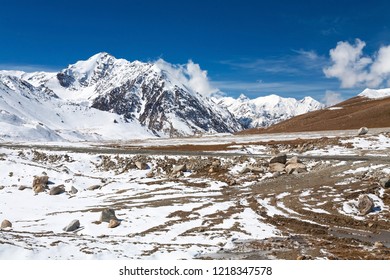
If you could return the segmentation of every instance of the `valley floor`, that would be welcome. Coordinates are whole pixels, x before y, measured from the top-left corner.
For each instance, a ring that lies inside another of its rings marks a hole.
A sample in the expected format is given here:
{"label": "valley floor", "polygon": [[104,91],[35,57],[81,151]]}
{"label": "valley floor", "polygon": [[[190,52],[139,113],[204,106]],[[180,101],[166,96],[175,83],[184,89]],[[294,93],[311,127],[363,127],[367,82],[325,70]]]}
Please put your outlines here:
{"label": "valley floor", "polygon": [[[318,133],[204,137],[177,139],[158,139],[133,142],[43,144],[39,143],[0,143],[0,221],[9,220],[13,226],[0,229],[0,259],[311,259],[390,259],[390,189],[386,179],[390,176],[390,129],[377,129],[364,136],[356,136],[356,131],[323,132]],[[285,153],[288,160],[302,163],[301,169],[292,170],[285,164],[275,166],[269,163],[272,156]],[[114,210],[119,226],[111,228],[101,218],[102,211],[108,208]],[[32,188],[34,176],[44,176],[48,176],[47,189],[36,194]],[[358,201],[364,194],[373,204],[367,213],[363,213]],[[63,229],[73,220],[79,220],[80,225],[75,231],[67,232]],[[63,184],[64,192],[50,196],[50,190]]]}

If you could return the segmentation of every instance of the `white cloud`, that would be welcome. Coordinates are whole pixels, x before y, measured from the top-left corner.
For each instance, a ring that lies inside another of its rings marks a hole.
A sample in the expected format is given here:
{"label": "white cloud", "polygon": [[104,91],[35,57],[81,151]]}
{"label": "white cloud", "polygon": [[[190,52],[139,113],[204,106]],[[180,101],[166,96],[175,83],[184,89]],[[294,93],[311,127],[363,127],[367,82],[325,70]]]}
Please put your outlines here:
{"label": "white cloud", "polygon": [[156,66],[163,71],[172,78],[178,82],[182,84],[194,92],[198,92],[200,94],[204,96],[209,96],[220,91],[218,89],[212,86],[209,79],[207,75],[207,71],[201,69],[199,65],[195,63],[190,59],[187,64],[183,65],[174,65],[167,62],[162,59],[160,59],[155,62]]}
{"label": "white cloud", "polygon": [[327,78],[338,78],[341,82],[341,88],[351,88],[359,86],[378,87],[382,86],[385,84],[389,85],[390,81],[390,46],[384,46],[379,49],[378,52],[370,57],[363,54],[363,50],[366,45],[363,41],[356,39],[354,45],[347,42],[338,42],[336,48],[330,50],[330,56],[332,63],[332,65],[323,69],[323,70]]}
{"label": "white cloud", "polygon": [[331,106],[341,102],[343,101],[341,94],[336,92],[330,91],[327,90],[323,98],[322,97],[322,102],[327,106]]}

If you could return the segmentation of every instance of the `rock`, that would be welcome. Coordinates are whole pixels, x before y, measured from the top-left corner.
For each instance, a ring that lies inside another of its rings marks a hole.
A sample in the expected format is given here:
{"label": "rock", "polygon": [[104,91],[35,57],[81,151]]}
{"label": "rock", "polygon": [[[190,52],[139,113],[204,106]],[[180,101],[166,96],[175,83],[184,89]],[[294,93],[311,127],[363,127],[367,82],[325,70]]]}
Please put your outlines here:
{"label": "rock", "polygon": [[33,191],[37,194],[37,193],[44,192],[46,187],[46,186],[39,184],[38,185],[34,185],[33,187]]}
{"label": "rock", "polygon": [[216,168],[219,168],[221,166],[221,162],[218,160],[216,160],[212,162],[212,166]]}
{"label": "rock", "polygon": [[33,183],[33,188],[36,185],[44,185],[46,188],[47,183],[48,185],[48,181],[49,177],[46,175],[41,175],[43,176],[34,176]]}
{"label": "rock", "polygon": [[187,170],[187,168],[186,164],[181,164],[183,165],[174,165],[172,169],[172,173],[174,173],[183,172]]}
{"label": "rock", "polygon": [[76,230],[80,228],[80,221],[76,219],[77,220],[73,220],[69,225],[64,228],[62,229],[67,232],[71,232]]}
{"label": "rock", "polygon": [[287,159],[287,155],[285,154],[279,154],[271,158],[269,162],[270,164],[275,163],[279,163],[286,164]]}
{"label": "rock", "polygon": [[58,185],[60,186],[55,186],[50,189],[49,194],[50,195],[57,195],[65,192],[65,186],[63,185]]}
{"label": "rock", "polygon": [[263,168],[250,165],[248,165],[247,168],[248,168],[250,172],[257,173],[262,173],[264,172]]}
{"label": "rock", "polygon": [[231,178],[228,182],[228,185],[231,186],[236,185],[237,184],[236,180],[232,179]]}
{"label": "rock", "polygon": [[301,162],[298,158],[297,156],[295,156],[291,157],[288,161],[287,159],[286,165],[292,164],[301,163]]}
{"label": "rock", "polygon": [[306,166],[304,164],[300,163],[294,163],[287,165],[285,168],[286,173],[289,174],[296,173],[300,173],[307,172]]}
{"label": "rock", "polygon": [[78,191],[78,189],[77,189],[73,186],[72,185],[70,192],[72,194],[76,194]]}
{"label": "rock", "polygon": [[113,209],[107,208],[102,211],[100,219],[100,222],[105,222],[109,223],[111,219],[118,220],[115,214],[115,210]]}
{"label": "rock", "polygon": [[250,168],[248,166],[244,166],[242,170],[241,169],[240,174],[242,174],[246,173],[250,171]]}
{"label": "rock", "polygon": [[269,166],[269,171],[273,173],[276,172],[283,172],[285,169],[285,164],[276,162],[274,163],[270,163]]}
{"label": "rock", "polygon": [[148,178],[153,178],[155,175],[153,171],[151,171],[147,173],[146,176]]}
{"label": "rock", "polygon": [[3,229],[8,228],[12,228],[12,223],[8,220],[6,219],[2,221],[0,228]]}
{"label": "rock", "polygon": [[120,221],[116,219],[112,219],[109,221],[108,228],[114,228],[120,225]]}
{"label": "rock", "polygon": [[102,188],[101,187],[101,185],[93,185],[87,188],[87,189],[92,191],[98,189]]}
{"label": "rock", "polygon": [[364,194],[361,194],[358,199],[358,203],[357,207],[360,213],[360,215],[366,215],[372,211],[374,207],[374,201],[368,195]]}
{"label": "rock", "polygon": [[31,188],[24,185],[22,185],[17,189],[21,191],[22,191],[28,188]]}
{"label": "rock", "polygon": [[378,242],[378,241],[374,243],[374,247],[377,248],[385,248],[384,244],[382,242]]}
{"label": "rock", "polygon": [[390,188],[390,178],[382,178],[379,182],[380,185],[384,188]]}
{"label": "rock", "polygon": [[210,167],[210,170],[209,168],[208,173],[214,173],[215,171],[214,167]]}
{"label": "rock", "polygon": [[306,256],[302,255],[299,255],[297,258],[297,260],[306,260],[307,259]]}
{"label": "rock", "polygon": [[145,162],[137,161],[136,160],[135,165],[136,167],[141,170],[145,170],[149,168],[149,167]]}
{"label": "rock", "polygon": [[368,132],[369,131],[367,127],[362,127],[358,130],[358,134],[359,136],[362,135],[366,135]]}

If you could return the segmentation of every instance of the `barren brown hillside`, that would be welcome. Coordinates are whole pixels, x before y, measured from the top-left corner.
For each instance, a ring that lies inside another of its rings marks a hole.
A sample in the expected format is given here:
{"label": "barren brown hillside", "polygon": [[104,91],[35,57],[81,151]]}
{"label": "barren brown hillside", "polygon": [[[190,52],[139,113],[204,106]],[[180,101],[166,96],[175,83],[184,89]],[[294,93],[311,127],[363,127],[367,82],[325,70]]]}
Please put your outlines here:
{"label": "barren brown hillside", "polygon": [[272,133],[289,132],[335,130],[356,129],[365,126],[369,128],[390,127],[390,98],[375,100],[359,97],[355,97],[328,108],[312,112],[301,115],[282,122],[265,129],[252,129],[239,132],[239,134]]}

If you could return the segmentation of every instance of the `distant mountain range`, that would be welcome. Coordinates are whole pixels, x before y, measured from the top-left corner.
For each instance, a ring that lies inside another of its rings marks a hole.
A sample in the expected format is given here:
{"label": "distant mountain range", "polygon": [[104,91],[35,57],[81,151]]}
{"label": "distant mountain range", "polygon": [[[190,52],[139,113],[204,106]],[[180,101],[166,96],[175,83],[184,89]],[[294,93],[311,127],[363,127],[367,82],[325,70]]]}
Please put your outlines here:
{"label": "distant mountain range", "polygon": [[242,95],[236,99],[229,97],[212,97],[199,93],[196,86],[184,68],[172,65],[161,60],[153,63],[132,62],[122,59],[117,59],[107,53],[98,53],[87,60],[78,62],[57,73],[36,72],[30,73],[19,71],[0,71],[0,140],[44,140],[48,141],[130,139],[150,137],[170,137],[209,133],[232,133],[250,127],[267,126],[293,116],[322,108],[323,105],[309,97],[299,100],[272,95],[251,100]]}
{"label": "distant mountain range", "polygon": [[297,116],[283,121],[265,129],[254,128],[242,131],[243,134],[249,133],[253,134],[258,133],[278,133],[291,132],[314,131],[339,130],[356,129],[356,133],[360,127],[375,128],[381,128],[390,127],[390,88],[378,89],[380,90],[370,89],[366,89],[361,93],[354,97],[332,106]]}
{"label": "distant mountain range", "polygon": [[242,125],[244,129],[260,127],[267,127],[279,122],[298,115],[324,108],[324,105],[310,97],[306,97],[301,100],[299,100],[292,98],[284,98],[277,95],[272,95],[250,99],[242,94],[236,99],[229,97],[215,98],[214,101],[219,105],[228,109]]}

